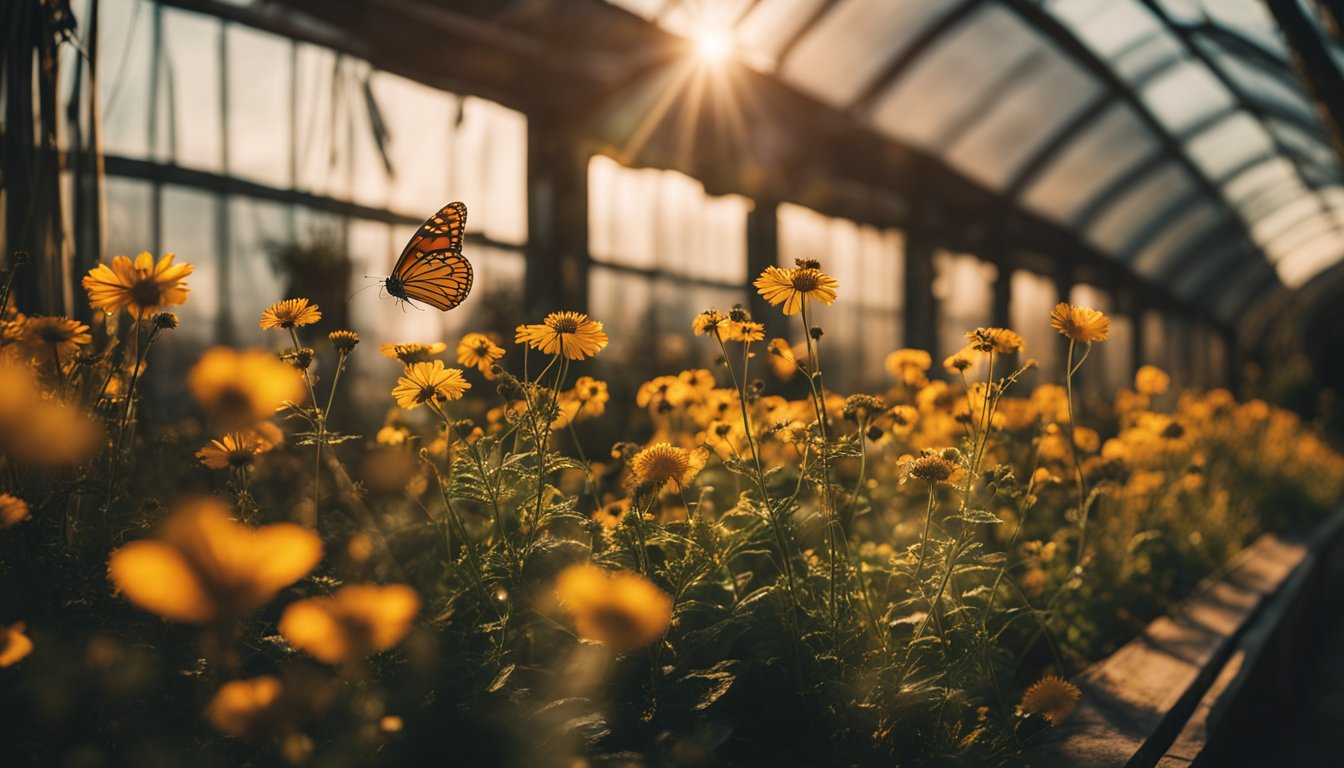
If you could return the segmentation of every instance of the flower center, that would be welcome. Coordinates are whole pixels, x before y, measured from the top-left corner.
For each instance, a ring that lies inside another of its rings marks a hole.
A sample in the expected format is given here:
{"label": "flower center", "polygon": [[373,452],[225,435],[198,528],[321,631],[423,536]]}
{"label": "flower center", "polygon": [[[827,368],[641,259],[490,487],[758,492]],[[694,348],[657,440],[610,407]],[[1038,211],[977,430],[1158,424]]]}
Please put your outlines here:
{"label": "flower center", "polygon": [[227,454],[226,459],[227,463],[232,467],[239,468],[251,465],[253,462],[254,455],[252,451],[244,448],[235,448]]}
{"label": "flower center", "polygon": [[141,307],[149,307],[156,306],[161,303],[161,290],[157,283],[151,278],[145,278],[132,285],[129,292],[133,303]]}
{"label": "flower center", "polygon": [[552,327],[559,334],[571,334],[576,333],[579,327],[578,321],[572,318],[559,318]]}
{"label": "flower center", "polygon": [[660,454],[652,457],[648,466],[647,479],[653,482],[664,482],[678,478],[684,469],[683,463],[675,455],[667,454]]}
{"label": "flower center", "polygon": [[432,385],[426,385],[421,387],[420,391],[416,394],[416,402],[421,403],[429,402],[434,399],[437,393],[437,388]]}
{"label": "flower center", "polygon": [[71,334],[64,327],[48,325],[38,328],[38,337],[45,343],[50,344],[59,344],[72,338]]}
{"label": "flower center", "polygon": [[799,269],[794,272],[792,279],[792,284],[794,289],[803,293],[807,293],[817,289],[820,283],[819,274],[816,270],[810,269]]}

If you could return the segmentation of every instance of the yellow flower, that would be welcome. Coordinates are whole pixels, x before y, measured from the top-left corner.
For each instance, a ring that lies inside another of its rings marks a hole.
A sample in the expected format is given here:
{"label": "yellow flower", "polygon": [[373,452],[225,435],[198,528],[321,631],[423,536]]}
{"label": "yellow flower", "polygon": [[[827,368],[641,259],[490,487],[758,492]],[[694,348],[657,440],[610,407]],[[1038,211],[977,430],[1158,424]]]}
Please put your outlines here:
{"label": "yellow flower", "polygon": [[268,604],[280,590],[306,575],[322,557],[322,542],[314,533],[291,523],[272,524],[255,529],[233,522],[222,503],[204,498],[178,509],[162,522],[157,537],[131,542],[111,553],[107,574],[119,592],[137,606],[172,621],[199,624],[243,616]]}
{"label": "yellow flower", "polygon": [[268,675],[250,679],[229,681],[221,686],[206,708],[206,718],[217,731],[228,736],[245,737],[267,729],[267,723],[271,720],[282,693],[282,686],[278,678]]}
{"label": "yellow flower", "polygon": [[1020,706],[1024,712],[1043,715],[1052,725],[1057,725],[1073,711],[1081,694],[1077,687],[1059,677],[1051,675],[1042,678],[1027,689],[1023,696]]}
{"label": "yellow flower", "polygon": [[945,359],[943,364],[945,369],[950,373],[958,374],[963,372],[970,368],[974,363],[975,358],[978,352],[973,346],[969,345]]}
{"label": "yellow flower", "polygon": [[607,345],[608,339],[601,322],[590,320],[586,314],[569,311],[549,313],[542,324],[520,325],[516,330],[515,343],[523,343],[546,354],[559,354],[573,361],[593,356]]}
{"label": "yellow flower", "polygon": [[215,347],[205,352],[188,374],[187,383],[197,401],[226,425],[236,427],[267,418],[287,402],[303,401],[306,390],[298,372],[278,359],[273,353],[263,350],[238,351],[225,347]]}
{"label": "yellow flower", "polygon": [[64,316],[29,317],[23,325],[23,337],[34,356],[50,358],[53,347],[57,355],[63,358],[75,352],[82,346],[92,341],[88,326]]}
{"label": "yellow flower", "polygon": [[573,396],[580,406],[574,417],[578,420],[600,417],[605,412],[605,408],[610,396],[606,382],[587,376],[582,376],[577,379],[573,389]]}
{"label": "yellow flower", "polygon": [[701,312],[693,319],[692,328],[695,336],[706,335],[719,336],[720,324],[728,318],[716,309],[709,309]]}
{"label": "yellow flower", "polygon": [[348,353],[359,344],[360,338],[356,332],[348,330],[331,331],[328,335],[328,340],[337,351]]}
{"label": "yellow flower", "polygon": [[28,504],[22,499],[7,493],[0,493],[0,529],[7,529],[32,518]]}
{"label": "yellow flower", "polygon": [[672,598],[641,575],[627,571],[609,573],[596,566],[584,563],[568,567],[557,578],[555,592],[562,606],[574,621],[578,634],[585,639],[601,643],[619,652],[635,650],[647,646],[661,638],[670,623],[673,604]]}
{"label": "yellow flower", "polygon": [[768,362],[773,373],[782,381],[788,381],[798,372],[797,358],[793,350],[784,338],[772,338],[767,346],[767,350],[769,354]]}
{"label": "yellow flower", "polygon": [[24,633],[26,626],[22,621],[11,625],[0,625],[0,668],[7,668],[16,664],[31,653],[33,649],[33,643]]}
{"label": "yellow flower", "polygon": [[802,308],[805,296],[829,305],[836,301],[838,280],[820,271],[819,264],[814,261],[799,261],[794,268],[767,267],[753,284],[764,299],[772,306],[783,304],[783,314],[788,315],[797,314]]}
{"label": "yellow flower", "polygon": [[1110,331],[1110,320],[1101,312],[1091,308],[1076,306],[1065,303],[1059,303],[1050,315],[1050,325],[1072,341],[1089,343],[1103,341],[1108,338]]}
{"label": "yellow flower", "polygon": [[1138,369],[1135,375],[1135,389],[1141,394],[1151,396],[1164,394],[1167,390],[1171,381],[1168,374],[1158,367],[1150,365],[1144,365]]}
{"label": "yellow flower", "polygon": [[298,601],[287,607],[279,623],[279,630],[291,644],[326,663],[338,664],[361,660],[372,654],[389,650],[397,645],[410,630],[413,618],[420,611],[421,601],[416,592],[406,585],[351,585],[340,588],[331,596]]}
{"label": "yellow flower", "polygon": [[1024,348],[1025,342],[1021,336],[1010,329],[994,327],[988,328],[981,327],[966,334],[970,347],[979,352],[1002,354],[1010,354]]}
{"label": "yellow flower", "polygon": [[306,326],[318,322],[322,316],[317,305],[313,305],[305,298],[294,298],[278,302],[263,311],[260,322],[261,330],[278,328],[287,329]]}
{"label": "yellow flower", "polygon": [[932,358],[926,350],[906,348],[894,351],[885,358],[886,370],[907,386],[921,386],[926,382],[925,373],[932,365]]}
{"label": "yellow flower", "polygon": [[909,474],[930,483],[948,480],[956,470],[955,464],[937,455],[926,455],[915,459],[909,466]]}
{"label": "yellow flower", "polygon": [[487,335],[480,333],[468,333],[460,341],[457,347],[457,361],[460,365],[477,368],[487,379],[494,379],[492,369],[496,361],[505,354],[505,350],[499,346]]}
{"label": "yellow flower", "polygon": [[465,391],[472,386],[465,380],[460,369],[445,367],[442,361],[416,363],[406,368],[403,376],[399,378],[392,394],[400,407],[410,410],[434,399],[445,401],[461,399]]}
{"label": "yellow flower", "polygon": [[410,432],[405,427],[388,425],[381,428],[376,435],[376,441],[379,445],[392,446],[403,445],[410,436]]}
{"label": "yellow flower", "polygon": [[422,362],[427,362],[433,357],[443,352],[448,346],[442,342],[425,343],[384,344],[380,346],[380,353],[386,357],[399,360],[407,366]]}
{"label": "yellow flower", "polygon": [[189,264],[173,265],[174,253],[165,254],[156,264],[150,252],[140,252],[133,262],[128,256],[115,256],[111,266],[100,264],[89,272],[81,281],[88,294],[91,308],[112,314],[126,307],[140,319],[162,308],[186,303],[189,288],[183,281],[195,269]]}
{"label": "yellow flower", "polygon": [[685,488],[704,466],[707,460],[707,452],[702,449],[690,451],[665,442],[661,442],[637,452],[631,462],[631,470],[637,482],[648,483],[660,489],[669,484],[673,484],[680,488]]}
{"label": "yellow flower", "polygon": [[215,440],[197,452],[196,456],[202,464],[211,469],[236,468],[250,467],[253,463],[255,456],[270,450],[273,444],[261,437],[256,433],[251,431],[230,432],[219,439]]}
{"label": "yellow flower", "polygon": [[25,409],[16,417],[4,418],[5,404],[0,404],[0,453],[20,462],[52,467],[74,465],[94,455],[103,444],[103,433],[98,423],[80,407],[52,399],[40,399],[28,403]]}

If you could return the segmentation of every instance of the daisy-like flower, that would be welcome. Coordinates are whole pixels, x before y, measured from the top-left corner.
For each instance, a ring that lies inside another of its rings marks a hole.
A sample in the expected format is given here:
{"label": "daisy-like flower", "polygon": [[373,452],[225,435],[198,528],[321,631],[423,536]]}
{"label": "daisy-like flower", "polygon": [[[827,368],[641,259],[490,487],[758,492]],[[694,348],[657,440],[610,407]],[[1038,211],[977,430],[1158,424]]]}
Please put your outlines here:
{"label": "daisy-like flower", "polygon": [[664,442],[660,442],[642,450],[634,456],[631,462],[631,470],[637,482],[650,484],[660,489],[670,484],[680,488],[686,488],[704,466],[707,460],[707,452],[702,449],[691,451]]}
{"label": "daisy-like flower", "polygon": [[956,465],[940,456],[934,455],[926,455],[915,459],[910,465],[908,473],[912,476],[930,483],[948,480],[956,469]]}
{"label": "daisy-like flower", "polygon": [[92,341],[88,326],[65,316],[42,316],[28,318],[22,327],[23,338],[35,354],[51,355],[50,349],[54,348],[58,356],[63,358],[75,352],[82,346]]}
{"label": "daisy-like flower", "polygon": [[958,374],[963,372],[973,366],[977,350],[972,347],[968,346],[950,356],[945,359],[943,364],[945,369],[950,373]]}
{"label": "daisy-like flower", "polygon": [[81,281],[88,294],[91,308],[113,314],[125,307],[138,317],[145,317],[162,308],[186,303],[189,288],[183,281],[195,268],[190,264],[173,264],[175,254],[167,253],[156,263],[149,252],[140,252],[133,262],[128,256],[114,256],[111,266],[100,264],[88,273]]}
{"label": "daisy-like flower", "polygon": [[462,375],[462,370],[455,368],[446,368],[441,360],[417,363],[407,367],[403,376],[399,378],[392,394],[400,407],[409,410],[436,399],[446,401],[460,399],[471,386]]}
{"label": "daisy-like flower", "polygon": [[601,322],[591,320],[586,314],[570,311],[549,313],[542,323],[518,326],[516,330],[515,343],[525,344],[546,354],[558,354],[572,360],[579,360],[594,356],[607,345],[608,339]]}
{"label": "daisy-like flower", "polygon": [[699,313],[692,321],[692,330],[696,336],[705,335],[718,336],[720,323],[726,319],[725,315],[716,309],[708,309]]}
{"label": "daisy-like flower", "polygon": [[217,347],[206,351],[188,374],[188,386],[198,402],[227,425],[237,427],[270,417],[286,402],[300,402],[307,392],[297,371],[266,350],[235,350],[225,347]]}
{"label": "daisy-like flower", "polygon": [[204,466],[213,469],[221,469],[228,467],[238,469],[249,467],[254,463],[255,457],[270,450],[274,445],[255,432],[250,430],[229,433],[214,441],[197,452],[196,456]]}
{"label": "daisy-like flower", "polygon": [[932,366],[932,358],[926,350],[906,348],[897,350],[889,354],[885,360],[885,367],[889,372],[907,386],[919,386],[926,382],[925,372]]}
{"label": "daisy-like flower", "polygon": [[28,504],[22,499],[7,493],[0,493],[0,529],[10,528],[24,521],[31,519],[31,515]]}
{"label": "daisy-like flower", "polygon": [[1168,374],[1158,367],[1150,365],[1144,365],[1138,369],[1135,375],[1135,390],[1141,394],[1151,396],[1164,394],[1170,385],[1170,378]]}
{"label": "daisy-like flower", "polygon": [[1008,354],[1024,349],[1025,344],[1024,339],[1014,331],[1004,328],[993,327],[989,328],[981,327],[966,334],[970,347],[976,351],[989,353]]}
{"label": "daisy-like flower", "polygon": [[1081,694],[1078,688],[1062,678],[1051,675],[1040,679],[1025,691],[1020,706],[1024,712],[1043,715],[1052,725],[1057,725],[1073,711]]}
{"label": "daisy-like flower", "polygon": [[348,330],[339,330],[328,333],[328,341],[340,352],[350,353],[360,342],[360,338],[356,332]]}
{"label": "daisy-like flower", "polygon": [[254,529],[231,521],[228,509],[215,500],[203,499],[175,511],[162,523],[157,537],[133,541],[111,553],[107,574],[119,592],[135,605],[171,621],[199,624],[244,616],[269,603],[284,588],[306,575],[322,557],[322,541],[313,533],[293,523],[273,524]]}
{"label": "daisy-like flower", "polygon": [[31,653],[33,649],[33,643],[24,633],[27,626],[22,622],[6,626],[0,624],[0,668],[6,668],[16,664]]}
{"label": "daisy-like flower", "polygon": [[629,571],[610,573],[596,566],[585,563],[567,567],[557,578],[555,592],[561,605],[573,620],[578,634],[585,639],[603,644],[618,652],[635,650],[648,646],[662,637],[670,623],[673,605],[672,598],[644,577]]}
{"label": "daisy-like flower", "polygon": [[782,305],[784,315],[793,315],[801,311],[804,298],[811,298],[829,305],[836,301],[838,280],[821,272],[819,262],[798,260],[794,268],[767,267],[753,284],[764,299],[773,306]]}
{"label": "daisy-like flower", "polygon": [[460,365],[477,368],[487,379],[494,379],[492,369],[496,361],[505,354],[505,350],[494,342],[488,335],[480,333],[467,333],[459,342],[457,349],[457,361]]}
{"label": "daisy-like flower", "polygon": [[1071,305],[1067,303],[1059,303],[1051,313],[1050,324],[1056,330],[1073,341],[1087,343],[1105,341],[1110,334],[1110,320],[1101,312],[1091,308]]}
{"label": "daisy-like flower", "polygon": [[311,304],[307,298],[294,298],[277,302],[263,311],[260,322],[261,329],[289,329],[310,325],[319,321],[322,316],[317,305]]}
{"label": "daisy-like flower", "polygon": [[587,376],[582,376],[577,379],[572,392],[574,398],[578,404],[578,409],[575,415],[576,420],[599,417],[605,412],[605,408],[610,396],[606,382]]}
{"label": "daisy-like flower", "polygon": [[430,361],[433,357],[442,353],[448,346],[442,342],[427,343],[384,344],[380,346],[380,352],[383,356],[401,361],[404,365],[408,366],[418,363]]}
{"label": "daisy-like flower", "polygon": [[287,607],[279,623],[279,631],[294,646],[331,665],[361,660],[372,654],[389,650],[397,645],[411,629],[411,621],[421,608],[421,601],[414,589],[398,584],[382,586],[369,584],[344,586],[330,596],[298,601]]}

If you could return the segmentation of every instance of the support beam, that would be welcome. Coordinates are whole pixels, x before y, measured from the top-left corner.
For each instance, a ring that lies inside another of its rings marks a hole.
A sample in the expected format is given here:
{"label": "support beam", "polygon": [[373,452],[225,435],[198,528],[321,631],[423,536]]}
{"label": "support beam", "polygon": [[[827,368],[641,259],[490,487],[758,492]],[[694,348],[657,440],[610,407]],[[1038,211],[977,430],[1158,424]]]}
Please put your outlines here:
{"label": "support beam", "polygon": [[526,249],[527,263],[524,287],[524,303],[529,317],[537,318],[549,312],[560,310],[588,311],[588,188],[586,144],[557,129],[547,120],[528,120],[528,243]]}
{"label": "support beam", "polygon": [[939,356],[937,341],[937,302],[933,292],[934,269],[933,265],[934,241],[918,222],[917,216],[916,223],[906,235],[905,270],[905,346],[927,350],[936,360]]}
{"label": "support beam", "polygon": [[[747,248],[747,279],[750,283],[769,266],[778,265],[778,202],[767,199],[756,200],[754,207],[747,214],[746,234]],[[788,338],[789,322],[778,310],[772,310],[769,305],[757,291],[749,289],[749,310],[755,320],[765,323],[768,338],[781,337]]]}

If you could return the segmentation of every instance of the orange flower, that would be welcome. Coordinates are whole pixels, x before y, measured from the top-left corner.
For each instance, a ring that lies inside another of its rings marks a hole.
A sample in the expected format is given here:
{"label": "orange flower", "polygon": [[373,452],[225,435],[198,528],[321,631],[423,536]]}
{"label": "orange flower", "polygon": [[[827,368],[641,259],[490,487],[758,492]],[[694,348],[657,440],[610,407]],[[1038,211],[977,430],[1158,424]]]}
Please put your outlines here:
{"label": "orange flower", "polygon": [[287,329],[305,326],[319,321],[322,316],[317,305],[309,303],[307,298],[296,298],[281,301],[274,304],[263,311],[260,322],[260,326],[262,330],[278,328]]}
{"label": "orange flower", "polygon": [[516,328],[515,343],[525,344],[546,354],[561,355],[571,360],[579,360],[594,356],[608,345],[608,335],[603,331],[603,323],[590,319],[586,314],[570,311],[548,313],[541,324],[520,325]]}
{"label": "orange flower", "polygon": [[1110,334],[1110,320],[1100,311],[1087,307],[1075,306],[1065,303],[1059,303],[1050,315],[1050,325],[1063,335],[1075,342],[1083,342],[1087,343],[1105,341]]}
{"label": "orange flower", "polygon": [[225,347],[215,347],[205,352],[188,374],[187,383],[195,398],[226,425],[239,426],[270,417],[287,402],[303,401],[306,390],[298,372],[278,359],[273,353],[263,350],[248,350],[238,351]]}
{"label": "orange flower", "polygon": [[10,528],[24,521],[31,519],[31,515],[28,504],[22,499],[7,493],[0,493],[0,529]]}
{"label": "orange flower", "polygon": [[112,553],[107,572],[116,589],[135,605],[169,620],[197,624],[246,615],[270,602],[280,590],[306,575],[322,557],[322,543],[314,533],[291,523],[272,524],[255,529],[233,522],[222,503],[204,498],[180,508],[161,523],[158,537],[130,542]]}
{"label": "orange flower", "polygon": [[627,571],[610,573],[596,566],[586,563],[567,567],[557,578],[555,590],[562,605],[574,621],[578,634],[586,639],[602,643],[618,651],[627,651],[645,647],[661,638],[670,623],[673,604],[672,598],[641,575]]}
{"label": "orange flower", "polygon": [[156,264],[150,252],[140,252],[133,262],[128,256],[115,256],[111,266],[99,264],[83,278],[82,284],[88,293],[91,308],[112,314],[126,307],[139,318],[146,318],[154,312],[167,306],[185,304],[189,289],[183,281],[195,269],[189,264],[173,265],[174,253],[165,254]]}
{"label": "orange flower", "polygon": [[814,261],[798,261],[795,268],[767,267],[753,284],[758,289],[758,293],[772,306],[781,305],[784,315],[792,315],[801,312],[805,296],[829,305],[833,303],[837,296],[838,280],[820,271],[820,265]]}
{"label": "orange flower", "polygon": [[24,633],[26,626],[22,621],[8,626],[0,625],[0,668],[6,668],[14,665],[30,654],[33,649],[33,643]]}
{"label": "orange flower", "polygon": [[217,731],[228,736],[244,737],[265,729],[265,723],[270,720],[283,691],[279,679],[273,676],[262,676],[252,679],[230,681],[221,686],[206,708],[206,718]]}
{"label": "orange flower", "polygon": [[332,596],[303,600],[292,604],[285,610],[279,625],[280,632],[296,647],[329,664],[338,664],[361,660],[374,653],[389,650],[401,642],[411,628],[411,623],[421,606],[420,598],[413,589],[404,585],[350,585],[337,590]]}

